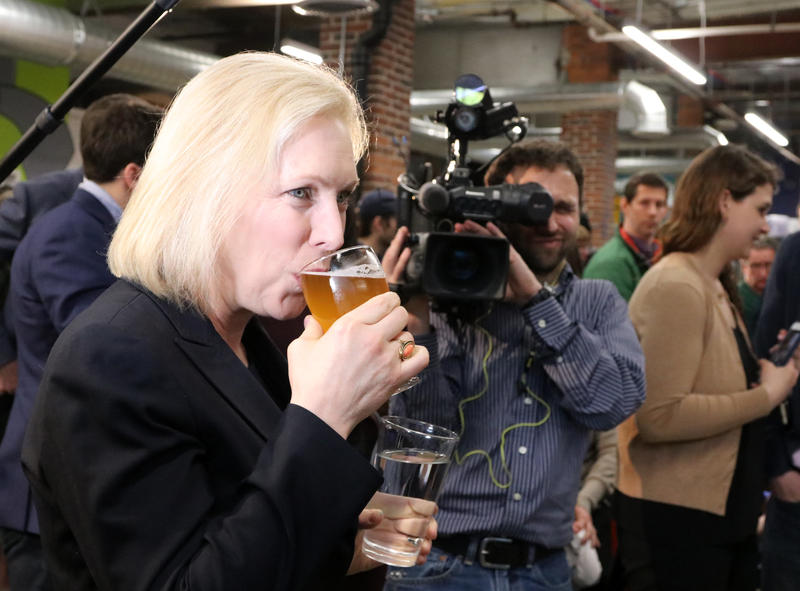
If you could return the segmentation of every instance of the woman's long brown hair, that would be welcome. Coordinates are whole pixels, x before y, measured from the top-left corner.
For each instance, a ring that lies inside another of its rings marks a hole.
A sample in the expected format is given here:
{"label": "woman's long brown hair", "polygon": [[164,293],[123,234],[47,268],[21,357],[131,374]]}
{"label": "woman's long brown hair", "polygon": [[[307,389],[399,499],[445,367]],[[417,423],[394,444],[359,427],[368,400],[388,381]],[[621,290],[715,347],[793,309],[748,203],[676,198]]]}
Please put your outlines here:
{"label": "woman's long brown hair", "polygon": [[[673,206],[670,218],[660,230],[664,255],[673,252],[695,252],[708,244],[721,224],[720,197],[727,188],[735,201],[741,201],[759,187],[766,184],[776,186],[779,178],[776,167],[743,147],[734,145],[709,148],[696,157],[681,176],[676,187]],[[722,271],[719,278],[732,301],[740,310],[741,307],[732,267],[729,263]]]}

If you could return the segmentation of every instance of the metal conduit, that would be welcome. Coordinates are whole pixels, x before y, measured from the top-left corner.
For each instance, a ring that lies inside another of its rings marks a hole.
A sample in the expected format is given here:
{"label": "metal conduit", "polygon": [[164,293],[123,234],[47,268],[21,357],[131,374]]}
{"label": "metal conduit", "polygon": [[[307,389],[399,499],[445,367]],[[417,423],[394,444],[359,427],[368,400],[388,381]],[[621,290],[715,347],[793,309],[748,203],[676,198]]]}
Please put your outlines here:
{"label": "metal conduit", "polygon": [[[79,68],[87,66],[110,45],[118,35],[116,31],[87,22],[64,9],[22,0],[0,0],[0,54],[8,57],[25,59],[52,66],[67,65]],[[117,64],[110,72],[111,76],[173,92],[196,74],[219,59],[216,55],[182,48],[162,42],[145,39],[136,44]]]}

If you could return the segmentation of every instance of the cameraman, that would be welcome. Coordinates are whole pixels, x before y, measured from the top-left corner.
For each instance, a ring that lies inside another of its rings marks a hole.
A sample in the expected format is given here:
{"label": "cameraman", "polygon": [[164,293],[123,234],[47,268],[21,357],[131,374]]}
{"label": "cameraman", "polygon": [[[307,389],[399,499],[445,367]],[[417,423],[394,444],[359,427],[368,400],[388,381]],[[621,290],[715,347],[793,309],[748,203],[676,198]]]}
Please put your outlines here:
{"label": "cameraman", "polygon": [[[470,220],[456,226],[457,231],[508,238],[511,244],[509,276],[505,300],[490,306],[475,321],[429,311],[427,296],[417,296],[408,303],[410,332],[430,351],[431,362],[419,386],[391,399],[391,413],[428,420],[461,432],[461,441],[439,497],[439,537],[425,566],[388,570],[387,591],[429,588],[494,590],[498,583],[513,590],[571,590],[571,573],[563,550],[573,537],[574,512],[582,462],[593,430],[610,430],[638,408],[645,396],[643,357],[624,302],[610,282],[576,279],[564,257],[574,243],[581,205],[583,171],[575,155],[564,145],[547,141],[533,141],[510,148],[493,163],[486,176],[486,184],[539,182],[552,195],[555,207],[547,223],[533,227],[514,223],[482,226]],[[409,249],[401,249],[409,230],[401,228],[383,260],[390,280],[398,281],[410,255]]]}

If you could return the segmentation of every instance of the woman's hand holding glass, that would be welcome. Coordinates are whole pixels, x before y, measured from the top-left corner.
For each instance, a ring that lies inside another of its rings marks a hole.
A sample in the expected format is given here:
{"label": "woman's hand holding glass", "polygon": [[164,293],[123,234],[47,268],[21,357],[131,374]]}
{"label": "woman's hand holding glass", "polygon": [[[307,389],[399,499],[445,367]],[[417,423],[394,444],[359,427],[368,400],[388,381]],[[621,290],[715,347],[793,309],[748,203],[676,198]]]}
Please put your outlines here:
{"label": "woman's hand holding glass", "polygon": [[408,358],[400,359],[400,341],[413,341],[411,334],[403,330],[408,321],[408,315],[396,294],[388,292],[374,297],[338,318],[326,332],[316,318],[306,317],[304,333],[290,345],[288,350],[289,374],[292,391],[292,402],[313,412],[345,438],[355,425],[375,411],[403,384],[423,370],[428,365],[428,351],[423,347],[417,346]]}
{"label": "woman's hand holding glass", "polygon": [[365,555],[361,550],[365,533],[370,530],[381,531],[384,538],[394,536],[399,544],[407,543],[410,536],[419,536],[420,526],[427,529],[416,561],[419,566],[424,563],[432,548],[432,542],[437,536],[438,524],[433,517],[438,509],[435,503],[426,501],[377,492],[359,517],[359,531],[356,541],[356,552],[347,574],[352,574],[374,568],[381,563]]}

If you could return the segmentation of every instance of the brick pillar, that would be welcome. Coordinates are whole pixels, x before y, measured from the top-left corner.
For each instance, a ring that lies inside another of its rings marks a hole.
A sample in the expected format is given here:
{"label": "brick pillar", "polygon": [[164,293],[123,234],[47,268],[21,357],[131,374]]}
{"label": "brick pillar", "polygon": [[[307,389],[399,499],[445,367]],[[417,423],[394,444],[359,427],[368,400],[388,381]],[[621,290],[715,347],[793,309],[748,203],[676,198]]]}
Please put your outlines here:
{"label": "brick pillar", "polygon": [[[561,120],[562,131],[560,139],[575,152],[583,165],[585,176],[583,195],[583,205],[592,225],[592,243],[596,246],[602,245],[613,234],[615,223],[613,214],[615,193],[614,186],[616,175],[615,161],[617,154],[617,110],[582,110],[563,114]],[[614,81],[617,77],[618,50],[611,43],[595,43],[589,38],[585,28],[580,25],[570,25],[564,28],[563,45],[567,55],[566,72],[569,83],[593,83]]]}
{"label": "brick pillar", "polygon": [[[371,140],[367,164],[361,180],[362,193],[377,187],[395,190],[397,176],[407,168],[401,153],[408,159],[410,151],[408,142],[404,138],[410,139],[410,97],[413,80],[414,0],[396,0],[393,5],[391,22],[385,36],[372,52],[368,81],[365,108],[371,131]],[[333,67],[337,67],[340,40],[341,18],[331,18],[321,24],[320,43],[326,62]],[[367,15],[347,19],[345,63],[345,75],[352,80],[351,53],[359,37],[369,30],[376,15]],[[394,137],[401,144],[399,149],[393,142]]]}
{"label": "brick pillar", "polygon": [[562,114],[562,141],[570,147],[582,163],[584,171],[583,206],[592,224],[592,243],[596,246],[601,245],[612,236],[615,227],[614,214],[614,182],[616,177],[617,111],[597,110],[595,111],[579,111]]}
{"label": "brick pillar", "polygon": [[677,106],[676,123],[677,127],[683,127],[694,128],[702,126],[704,122],[704,107],[701,101],[696,98],[681,94],[678,97]]}

